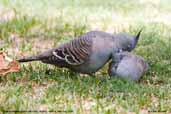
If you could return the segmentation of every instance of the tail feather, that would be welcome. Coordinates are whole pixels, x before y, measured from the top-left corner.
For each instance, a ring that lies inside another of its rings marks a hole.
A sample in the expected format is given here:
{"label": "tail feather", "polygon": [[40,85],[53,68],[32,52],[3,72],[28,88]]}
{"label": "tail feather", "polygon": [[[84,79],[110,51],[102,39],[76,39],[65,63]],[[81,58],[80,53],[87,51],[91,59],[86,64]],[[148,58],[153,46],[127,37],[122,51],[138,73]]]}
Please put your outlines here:
{"label": "tail feather", "polygon": [[41,59],[39,57],[35,56],[30,56],[32,57],[28,57],[16,60],[19,62],[26,62],[35,61],[39,61]]}

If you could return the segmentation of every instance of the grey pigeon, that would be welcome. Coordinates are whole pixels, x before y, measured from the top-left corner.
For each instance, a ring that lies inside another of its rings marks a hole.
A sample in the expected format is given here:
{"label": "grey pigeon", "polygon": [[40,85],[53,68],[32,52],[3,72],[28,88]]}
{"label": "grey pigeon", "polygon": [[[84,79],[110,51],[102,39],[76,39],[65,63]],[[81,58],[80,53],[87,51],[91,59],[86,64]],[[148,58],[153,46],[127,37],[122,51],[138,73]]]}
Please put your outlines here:
{"label": "grey pigeon", "polygon": [[125,51],[130,51],[134,49],[138,41],[141,31],[135,36],[129,36],[128,34],[122,33],[113,35],[105,32],[99,31],[90,31],[74,39],[67,43],[65,43],[56,48],[48,50],[48,51],[42,53],[35,56],[28,57],[17,60],[20,62],[39,61],[45,63],[54,65],[58,67],[63,67],[68,68],[76,72],[87,74],[91,74],[96,72],[97,71],[103,66],[112,58],[114,58],[115,54],[120,50]]}
{"label": "grey pigeon", "polygon": [[113,63],[111,62],[109,66],[109,75],[112,76],[117,76],[131,80],[136,81],[138,81],[149,68],[148,64],[141,56],[135,55],[131,53],[127,52],[123,52],[121,53],[117,53],[115,57],[116,57],[115,60],[117,62]]}

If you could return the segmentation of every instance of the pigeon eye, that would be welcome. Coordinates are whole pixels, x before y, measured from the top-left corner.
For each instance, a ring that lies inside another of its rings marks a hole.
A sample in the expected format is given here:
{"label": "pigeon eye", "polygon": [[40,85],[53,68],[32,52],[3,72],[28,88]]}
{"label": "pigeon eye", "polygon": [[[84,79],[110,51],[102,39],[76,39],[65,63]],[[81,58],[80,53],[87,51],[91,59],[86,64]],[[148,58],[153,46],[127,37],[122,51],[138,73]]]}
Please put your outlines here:
{"label": "pigeon eye", "polygon": [[129,45],[126,47],[130,49],[131,47],[131,45]]}

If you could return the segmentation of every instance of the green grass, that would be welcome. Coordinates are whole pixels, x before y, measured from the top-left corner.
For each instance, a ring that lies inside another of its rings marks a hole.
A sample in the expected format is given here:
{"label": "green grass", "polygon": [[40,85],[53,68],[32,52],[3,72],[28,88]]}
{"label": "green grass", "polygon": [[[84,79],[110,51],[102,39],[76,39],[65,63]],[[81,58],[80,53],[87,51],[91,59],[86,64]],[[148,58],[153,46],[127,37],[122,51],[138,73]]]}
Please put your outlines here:
{"label": "green grass", "polygon": [[52,0],[31,0],[27,1],[23,0],[0,0],[0,50],[7,52],[9,56],[19,58],[19,55],[15,54],[20,50],[24,55],[34,54],[47,49],[54,47],[90,30],[101,30],[112,33],[126,32],[132,35],[136,34],[143,27],[141,38],[137,47],[133,52],[144,57],[149,63],[150,69],[146,74],[141,81],[136,83],[117,78],[109,78],[107,72],[107,65],[94,76],[83,76],[65,69],[56,68],[53,66],[43,64],[38,62],[27,63],[21,65],[21,72],[9,74],[0,78],[0,112],[4,112],[4,110],[39,110],[62,111],[72,111],[72,113],[103,113],[108,114],[133,112],[137,113],[145,111],[164,111],[171,112],[171,45],[171,25],[170,21],[171,15],[169,12],[171,11],[169,0],[156,1],[150,0],[130,0],[129,2],[126,0],[106,0],[104,3],[103,0],[62,0],[58,1]]}

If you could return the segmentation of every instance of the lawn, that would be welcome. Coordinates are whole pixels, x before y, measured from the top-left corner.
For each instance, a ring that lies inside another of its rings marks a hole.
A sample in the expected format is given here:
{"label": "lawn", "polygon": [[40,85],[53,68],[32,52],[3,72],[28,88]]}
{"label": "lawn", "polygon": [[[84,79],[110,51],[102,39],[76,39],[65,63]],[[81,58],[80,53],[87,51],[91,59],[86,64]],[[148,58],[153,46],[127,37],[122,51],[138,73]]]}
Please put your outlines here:
{"label": "lawn", "polygon": [[[75,73],[69,70],[57,68],[56,67],[38,62],[27,63],[21,64],[21,71],[17,73],[13,73],[0,77],[0,113],[11,113],[6,111],[51,111],[55,113],[64,113],[97,114],[101,113],[110,114],[123,114],[127,113],[132,114],[138,113],[146,114],[154,112],[158,112],[167,113],[171,112],[171,20],[171,0],[104,0],[106,1],[100,0],[0,0],[0,50],[8,53],[9,56],[13,58],[19,58],[23,56],[33,55],[59,45],[70,40],[79,35],[92,30],[100,30],[112,33],[126,32],[133,36],[143,27],[143,31],[139,43],[133,53],[140,55],[146,59],[150,66],[149,70],[139,82],[133,82],[113,77],[114,78],[109,78],[107,71],[108,65],[106,65],[98,72],[93,76],[89,76]],[[18,112],[21,113],[31,113],[29,112]]]}

